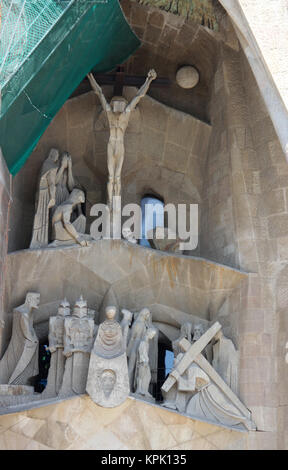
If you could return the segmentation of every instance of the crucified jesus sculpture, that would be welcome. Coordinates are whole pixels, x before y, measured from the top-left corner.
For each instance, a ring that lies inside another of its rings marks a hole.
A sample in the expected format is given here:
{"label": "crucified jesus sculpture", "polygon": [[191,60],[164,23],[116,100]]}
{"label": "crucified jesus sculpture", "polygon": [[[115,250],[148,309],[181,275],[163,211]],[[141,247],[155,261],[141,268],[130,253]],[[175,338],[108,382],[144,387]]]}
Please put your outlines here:
{"label": "crucified jesus sculpture", "polygon": [[109,104],[106,100],[101,88],[96,81],[92,74],[87,74],[92,88],[99,98],[102,106],[107,116],[110,129],[110,134],[107,151],[108,161],[108,171],[109,177],[107,186],[108,200],[108,204],[111,209],[113,196],[121,196],[121,174],[124,158],[125,149],[124,148],[124,136],[130,119],[131,113],[136,107],[139,102],[146,94],[152,81],[156,79],[157,75],[153,69],[148,72],[146,80],[129,104],[123,96],[114,96]]}

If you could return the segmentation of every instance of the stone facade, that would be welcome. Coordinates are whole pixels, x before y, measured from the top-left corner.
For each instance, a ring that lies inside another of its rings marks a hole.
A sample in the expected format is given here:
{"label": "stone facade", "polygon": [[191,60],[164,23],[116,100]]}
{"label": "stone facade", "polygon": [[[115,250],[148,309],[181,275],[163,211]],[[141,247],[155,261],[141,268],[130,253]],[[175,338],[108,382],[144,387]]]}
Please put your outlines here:
{"label": "stone facade", "polygon": [[[212,80],[217,62],[218,50],[217,38],[219,33],[202,27],[191,19],[185,20],[184,16],[175,15],[156,8],[141,5],[129,0],[125,0],[120,3],[129,23],[142,42],[141,46],[125,65],[129,73],[137,75],[146,75],[148,63],[155,67],[159,77],[168,77],[171,83],[170,87],[151,88],[149,95],[161,102],[174,108],[193,115],[202,121],[209,122],[209,99],[210,81]],[[185,64],[195,65],[201,77],[199,84],[194,89],[186,90],[180,88],[177,84],[175,75],[179,67]]]}
{"label": "stone facade", "polygon": [[215,4],[212,0],[174,0],[170,1],[166,0],[133,0],[138,2],[139,4],[144,5],[154,6],[171,13],[173,13],[190,19],[194,22],[205,26],[212,29],[218,29],[217,16],[217,8]]}
{"label": "stone facade", "polygon": [[[278,61],[278,54],[284,44],[287,30],[284,26],[287,11],[282,0],[277,0],[277,13],[270,11],[271,6],[259,7],[259,2],[237,1],[247,19],[243,30],[236,10],[230,10],[235,29],[227,15],[221,17],[217,33],[172,14],[124,0],[122,5],[128,20],[143,42],[141,49],[128,61],[127,72],[146,75],[148,69],[157,65],[157,74],[171,78],[170,90],[153,88],[136,110],[126,135],[126,155],[122,175],[124,203],[139,202],[145,194],[159,195],[167,203],[200,203],[200,242],[196,254],[202,258],[168,255],[118,241],[102,241],[80,251],[77,247],[9,254],[6,269],[5,329],[1,341],[8,344],[11,307],[23,301],[27,290],[39,290],[43,304],[34,323],[39,337],[47,336],[49,319],[65,295],[75,302],[80,287],[90,306],[100,312],[107,297],[112,296],[120,307],[135,309],[148,305],[158,327],[167,333],[164,324],[169,326],[170,341],[177,338],[180,324],[194,317],[206,324],[218,320],[240,353],[239,396],[252,413],[259,432],[240,434],[186,418],[166,410],[129,399],[120,407],[110,411],[100,409],[86,397],[0,418],[0,448],[74,448],[157,449],[165,442],[165,449],[284,449],[288,447],[288,378],[285,351],[288,335],[287,311],[288,251],[288,167],[285,159],[287,118],[287,77],[285,60]],[[30,242],[34,209],[34,198],[39,170],[51,147],[69,151],[72,155],[76,180],[87,192],[87,215],[95,202],[104,202],[107,176],[106,151],[108,128],[95,95],[91,92],[68,101],[47,130],[26,165],[14,179],[14,201],[10,221],[9,251],[27,248]],[[178,66],[188,63],[196,66],[200,73],[200,84],[195,89],[186,91],[176,87],[175,76]],[[9,177],[0,182],[2,212],[9,213]],[[2,244],[0,266],[3,272],[7,228],[5,220],[0,233]],[[264,15],[271,15],[271,30],[263,31]],[[125,429],[135,432],[133,439],[122,440]],[[136,90],[125,88],[124,94],[129,100]],[[220,0],[229,13],[229,2]],[[274,78],[264,83],[270,72]],[[107,86],[106,97],[113,92]]]}
{"label": "stone facade", "polygon": [[143,402],[129,398],[119,407],[111,409],[104,409],[93,403],[90,397],[78,397],[67,401],[23,412],[0,417],[0,449],[19,450],[137,450],[246,450],[257,449],[261,442],[261,449],[272,449],[274,444],[270,437],[265,432],[260,442],[259,433],[246,433],[233,431],[210,424],[201,422]]}
{"label": "stone facade", "polygon": [[240,377],[240,394],[249,408],[254,410],[254,415],[260,429],[272,432],[279,430],[279,446],[284,448],[287,444],[287,436],[284,430],[286,403],[283,392],[287,384],[287,372],[284,361],[284,348],[287,329],[284,312],[287,308],[284,283],[287,258],[283,251],[287,241],[287,229],[285,222],[287,216],[286,193],[287,177],[287,162],[252,72],[242,51],[227,44],[222,47],[222,59],[215,75],[211,107],[212,131],[207,167],[207,196],[202,213],[202,235],[201,251],[202,255],[256,274],[251,276],[238,300],[241,312],[238,323],[241,358]]}
{"label": "stone facade", "polygon": [[272,121],[286,157],[288,159],[288,114],[287,57],[287,45],[288,15],[287,2],[284,0],[280,0],[265,2],[265,7],[260,0],[236,0],[233,4],[228,0],[219,0],[228,13],[233,23],[236,34],[249,62]]}

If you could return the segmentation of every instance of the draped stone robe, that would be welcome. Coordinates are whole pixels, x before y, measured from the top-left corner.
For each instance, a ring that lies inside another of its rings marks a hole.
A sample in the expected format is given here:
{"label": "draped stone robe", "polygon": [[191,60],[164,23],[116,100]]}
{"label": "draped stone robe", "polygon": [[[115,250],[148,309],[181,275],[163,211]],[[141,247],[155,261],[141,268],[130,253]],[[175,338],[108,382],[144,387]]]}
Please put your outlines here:
{"label": "draped stone robe", "polygon": [[31,379],[39,374],[38,360],[39,350],[39,342],[33,327],[33,318],[29,317],[27,306],[23,305],[13,310],[13,323],[11,340],[5,353],[0,362],[0,383],[5,384],[13,384],[30,385]]}
{"label": "draped stone robe", "polygon": [[65,318],[64,327],[64,356],[66,356],[65,368],[62,385],[58,396],[70,396],[76,394],[81,394],[85,393],[90,355],[91,350],[93,343],[94,325],[94,321],[87,316],[80,318],[76,316]]}

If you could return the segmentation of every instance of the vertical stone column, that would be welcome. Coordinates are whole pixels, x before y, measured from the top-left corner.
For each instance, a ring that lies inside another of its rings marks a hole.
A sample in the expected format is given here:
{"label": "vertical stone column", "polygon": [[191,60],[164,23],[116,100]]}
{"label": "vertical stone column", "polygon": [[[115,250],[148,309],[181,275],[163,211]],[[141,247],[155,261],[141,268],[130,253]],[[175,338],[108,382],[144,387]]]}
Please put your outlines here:
{"label": "vertical stone column", "polygon": [[8,170],[0,147],[0,353],[2,353],[2,336],[4,325],[4,314],[3,307],[5,268],[5,260],[7,253],[8,235],[9,213],[10,206],[11,200],[11,190],[12,178]]}
{"label": "vertical stone column", "polygon": [[286,0],[272,0],[264,2],[260,0],[219,0],[231,18],[237,35],[242,47],[249,62],[265,103],[284,152],[288,161],[288,71],[287,63],[288,53],[287,49],[288,33],[288,9]]}
{"label": "vertical stone column", "polygon": [[[242,400],[250,410],[260,432],[249,434],[248,447],[252,449],[287,449],[288,441],[287,429],[288,401],[287,385],[288,367],[285,363],[285,345],[288,340],[288,326],[287,319],[288,297],[287,281],[288,277],[288,208],[287,204],[288,184],[288,166],[278,137],[273,127],[272,117],[253,73],[244,54],[233,40],[221,45],[221,55],[215,79],[211,103],[212,131],[212,143],[207,161],[207,201],[206,216],[208,227],[204,241],[202,256],[213,256],[216,260],[242,269],[250,274],[237,293],[221,309],[219,317],[240,351],[239,395]],[[228,175],[225,187],[228,194],[222,204],[221,199],[221,181],[217,176],[224,166]],[[227,214],[225,204],[231,198],[231,211]],[[224,256],[229,248],[230,258]],[[217,240],[221,234],[221,243]],[[218,208],[219,200],[222,205]]]}

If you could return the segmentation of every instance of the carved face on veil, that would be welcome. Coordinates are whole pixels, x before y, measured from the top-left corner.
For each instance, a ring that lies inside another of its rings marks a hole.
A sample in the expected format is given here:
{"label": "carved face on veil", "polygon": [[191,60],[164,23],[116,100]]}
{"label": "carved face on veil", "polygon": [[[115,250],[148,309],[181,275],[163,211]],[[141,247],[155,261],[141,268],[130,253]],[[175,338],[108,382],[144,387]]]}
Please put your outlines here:
{"label": "carved face on veil", "polygon": [[116,376],[114,371],[109,369],[102,371],[100,382],[101,382],[102,389],[106,398],[109,398],[115,386],[116,380]]}

